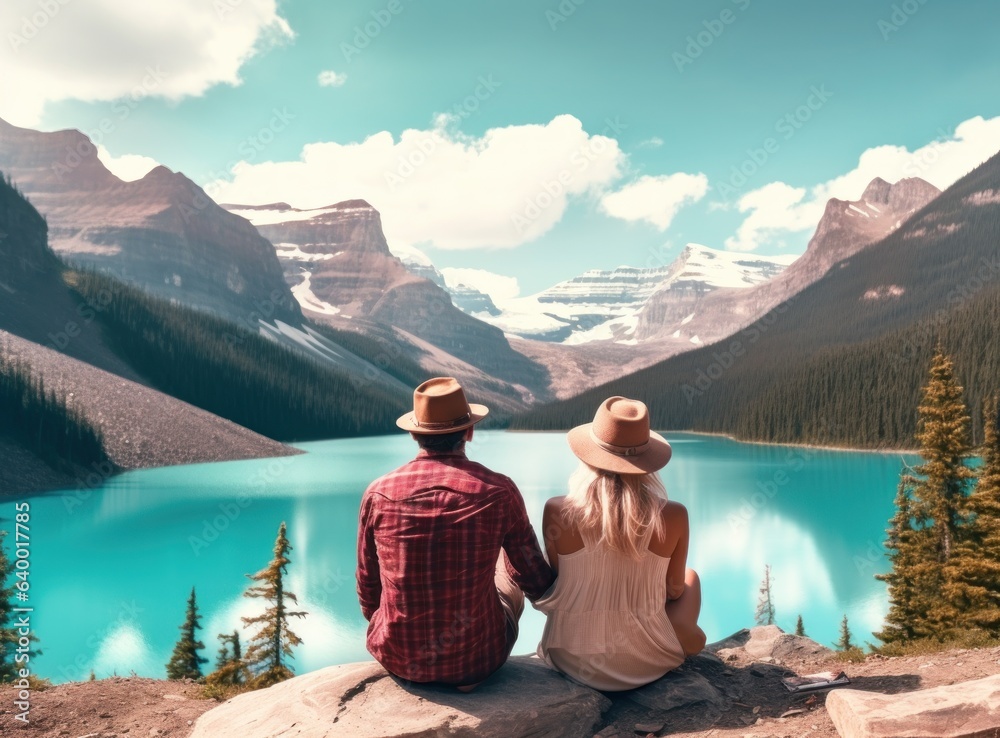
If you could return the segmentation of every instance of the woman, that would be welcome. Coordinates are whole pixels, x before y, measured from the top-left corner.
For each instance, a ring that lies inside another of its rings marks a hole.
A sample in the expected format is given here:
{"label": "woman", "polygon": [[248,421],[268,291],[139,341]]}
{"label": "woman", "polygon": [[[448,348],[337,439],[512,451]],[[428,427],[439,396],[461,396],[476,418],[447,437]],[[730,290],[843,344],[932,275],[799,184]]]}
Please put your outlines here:
{"label": "woman", "polygon": [[689,529],[686,508],[668,500],[657,471],[668,464],[672,448],[660,435],[650,432],[648,410],[642,402],[614,396],[601,403],[593,422],[573,429],[568,435],[569,446],[582,463],[570,479],[568,495],[547,501],[543,518],[545,545],[550,564],[557,573],[556,583],[534,606],[548,615],[538,653],[547,663],[580,683],[604,691],[628,690],[648,684],[680,665],[686,657],[702,651],[706,636],[697,623],[700,607],[700,585],[696,572],[686,568]]}

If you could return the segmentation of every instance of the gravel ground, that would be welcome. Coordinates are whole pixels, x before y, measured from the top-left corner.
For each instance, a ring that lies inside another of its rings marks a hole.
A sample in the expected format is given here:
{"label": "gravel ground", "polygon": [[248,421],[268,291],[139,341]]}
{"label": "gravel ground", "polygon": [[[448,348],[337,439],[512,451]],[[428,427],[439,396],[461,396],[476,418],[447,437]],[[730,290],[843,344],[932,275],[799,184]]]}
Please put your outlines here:
{"label": "gravel ground", "polygon": [[[829,656],[764,663],[742,658],[699,668],[727,696],[727,704],[720,710],[708,711],[696,705],[657,715],[621,699],[606,715],[601,738],[640,736],[634,726],[660,727],[653,735],[689,738],[708,736],[727,738],[839,738],[824,707],[825,694],[795,695],[788,693],[779,681],[789,670],[800,674],[829,670],[844,670],[852,680],[851,688],[890,693],[907,692],[1000,674],[1000,648],[950,651],[908,658],[869,657],[862,663],[846,663]],[[192,733],[194,720],[218,703],[200,698],[200,686],[189,682],[173,682],[141,678],[118,678],[62,684],[31,695],[31,723],[26,726],[14,720],[15,689],[0,687],[0,735],[55,736],[102,738],[133,738],[137,736],[174,736],[184,738]]]}
{"label": "gravel ground", "polygon": [[[70,403],[81,409],[103,432],[108,454],[119,467],[127,470],[171,465],[293,455],[299,451],[150,388],[125,379],[6,332],[0,330],[0,351],[27,361],[34,372],[44,377],[46,386],[65,393]],[[0,447],[0,466],[7,467],[4,490],[20,491],[39,477],[38,469],[8,444]]]}

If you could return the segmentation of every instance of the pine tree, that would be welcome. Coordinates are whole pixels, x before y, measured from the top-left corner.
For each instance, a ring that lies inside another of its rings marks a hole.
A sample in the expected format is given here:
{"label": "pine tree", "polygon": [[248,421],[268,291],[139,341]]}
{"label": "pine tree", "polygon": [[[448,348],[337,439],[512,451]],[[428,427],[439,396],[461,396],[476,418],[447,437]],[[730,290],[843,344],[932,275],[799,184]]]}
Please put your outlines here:
{"label": "pine tree", "polygon": [[768,563],[765,567],[764,577],[759,588],[759,597],[755,615],[755,620],[758,625],[772,625],[775,621],[775,609],[772,597],[772,589],[771,568]]}
{"label": "pine tree", "polygon": [[801,614],[799,614],[797,620],[795,632],[796,636],[806,637],[806,633],[804,627],[803,618]]}
{"label": "pine tree", "polygon": [[847,614],[844,614],[840,627],[840,635],[838,641],[834,644],[837,648],[843,651],[853,650],[856,646],[852,641],[852,634],[849,627]]}
{"label": "pine tree", "polygon": [[886,643],[903,642],[930,635],[927,629],[930,587],[925,586],[927,576],[935,583],[935,571],[937,567],[932,555],[933,541],[928,529],[915,527],[914,520],[912,490],[918,481],[905,470],[900,479],[895,500],[895,514],[891,520],[886,544],[891,567],[888,573],[875,575],[876,579],[888,583],[890,606],[883,629],[873,635]]}
{"label": "pine tree", "polygon": [[14,569],[10,560],[7,555],[3,544],[8,531],[0,530],[0,682],[13,681],[17,672],[17,668],[14,660],[17,637],[16,628],[11,626],[13,601],[16,591],[13,583],[7,587],[6,582],[14,574]]}
{"label": "pine tree", "polygon": [[181,635],[173,651],[171,658],[166,667],[168,679],[183,679],[187,678],[197,680],[202,678],[201,665],[209,660],[201,656],[198,651],[204,648],[204,644],[196,639],[196,631],[201,628],[197,607],[195,590],[193,586],[187,604],[185,622],[179,627]]}
{"label": "pine tree", "polygon": [[218,638],[221,644],[217,657],[216,669],[206,677],[206,683],[213,685],[223,685],[232,686],[244,684],[249,680],[249,673],[243,659],[241,643],[238,631],[234,630],[232,634],[219,634]]}
{"label": "pine tree", "polygon": [[[16,582],[6,583],[16,574],[16,568],[7,554],[4,545],[7,531],[0,530],[0,683],[15,680],[18,670],[24,665],[15,661],[20,635],[14,623],[13,609],[17,606],[14,601],[17,591]],[[29,647],[23,654],[27,656],[30,663],[36,656],[41,655],[41,651]],[[38,640],[34,632],[28,632],[29,644]]]}
{"label": "pine tree", "polygon": [[965,462],[973,452],[969,432],[970,417],[963,398],[963,390],[954,377],[953,362],[939,346],[933,359],[929,381],[924,390],[919,412],[917,439],[921,446],[922,463],[915,470],[920,479],[912,492],[916,516],[927,521],[934,530],[936,556],[943,565],[949,560],[963,519],[969,483],[975,475]]}
{"label": "pine tree", "polygon": [[876,577],[889,585],[890,607],[883,630],[875,635],[887,643],[931,637],[942,641],[960,625],[964,617],[967,590],[961,585],[958,565],[963,558],[970,513],[968,487],[975,474],[965,463],[972,451],[969,430],[970,419],[962,397],[962,388],[955,379],[951,360],[938,346],[919,408],[917,440],[920,444],[923,462],[913,470],[902,475],[896,499],[896,513],[891,520],[887,545],[892,571]]}
{"label": "pine tree", "polygon": [[258,616],[241,618],[246,626],[258,626],[257,633],[251,637],[246,653],[245,662],[255,675],[253,681],[254,687],[266,687],[294,676],[292,669],[287,665],[286,658],[292,656],[292,647],[302,644],[301,639],[288,627],[289,617],[303,617],[308,613],[300,611],[288,611],[287,602],[298,604],[296,596],[284,588],[284,576],[290,561],[287,555],[293,549],[286,536],[286,524],[282,521],[274,547],[274,557],[266,568],[248,577],[259,584],[252,586],[243,594],[248,597],[264,599],[268,604],[264,612]]}
{"label": "pine tree", "polygon": [[982,629],[994,636],[1000,636],[1000,418],[997,397],[984,405],[983,414],[984,441],[981,449],[982,465],[979,470],[977,484],[968,501],[969,521],[946,569],[946,585],[944,593],[955,609],[956,624],[967,629]]}

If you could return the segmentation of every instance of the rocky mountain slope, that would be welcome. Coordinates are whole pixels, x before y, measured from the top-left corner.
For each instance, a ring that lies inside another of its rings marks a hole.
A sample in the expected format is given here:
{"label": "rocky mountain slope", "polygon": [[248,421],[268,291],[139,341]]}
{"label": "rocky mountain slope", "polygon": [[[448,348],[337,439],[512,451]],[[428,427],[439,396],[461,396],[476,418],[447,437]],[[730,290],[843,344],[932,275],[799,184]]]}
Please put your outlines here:
{"label": "rocky mountain slope", "polygon": [[273,248],[250,224],[218,207],[202,189],[184,176],[159,165],[138,181],[124,182],[113,175],[98,158],[95,145],[75,129],[48,133],[15,127],[0,120],[0,170],[12,178],[48,221],[50,245],[57,253],[76,264],[106,270],[163,297],[211,311],[247,325],[256,325],[257,317],[278,318],[297,325],[302,315],[285,282]]}
{"label": "rocky mountain slope", "polygon": [[708,344],[732,334],[778,306],[824,276],[833,265],[888,235],[941,192],[935,187],[918,178],[903,179],[892,185],[879,177],[870,183],[858,201],[831,199],[804,254],[779,275],[747,290],[721,290],[701,295],[701,299],[678,302],[675,295],[665,292],[654,295],[640,312],[635,334],[642,341],[660,338],[686,338],[696,344]]}
{"label": "rocky mountain slope", "polygon": [[469,383],[480,396],[513,410],[546,396],[548,379],[546,370],[513,349],[502,331],[460,311],[448,293],[432,280],[413,273],[390,251],[383,232],[379,213],[365,201],[353,200],[314,210],[297,210],[282,203],[251,207],[231,204],[224,207],[251,220],[262,234],[274,243],[292,291],[310,319],[338,328],[386,336],[431,373],[452,374]]}
{"label": "rocky mountain slope", "polygon": [[[920,392],[936,342],[955,357],[957,372],[973,412],[973,431],[979,433],[979,409],[984,398],[1000,390],[1000,349],[993,337],[1000,328],[1000,158],[999,154],[977,168],[900,223],[889,223],[889,235],[835,263],[823,277],[794,295],[794,300],[718,343],[667,360],[584,393],[570,401],[540,409],[522,421],[522,427],[557,428],[588,420],[599,400],[619,393],[644,399],[650,406],[654,422],[659,427],[725,433],[752,440],[877,447],[911,447]],[[833,237],[827,229],[812,245]],[[914,205],[904,197],[903,210]]]}

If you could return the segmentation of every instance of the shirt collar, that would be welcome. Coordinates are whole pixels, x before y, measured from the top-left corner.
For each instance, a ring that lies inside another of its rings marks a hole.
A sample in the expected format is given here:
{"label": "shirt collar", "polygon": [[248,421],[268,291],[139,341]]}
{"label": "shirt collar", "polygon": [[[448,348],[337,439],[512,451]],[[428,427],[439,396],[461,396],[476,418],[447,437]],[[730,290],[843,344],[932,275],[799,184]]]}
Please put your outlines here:
{"label": "shirt collar", "polygon": [[419,449],[416,459],[422,459],[429,458],[433,459],[444,458],[467,458],[465,451],[461,450],[449,452],[439,452],[426,449]]}

